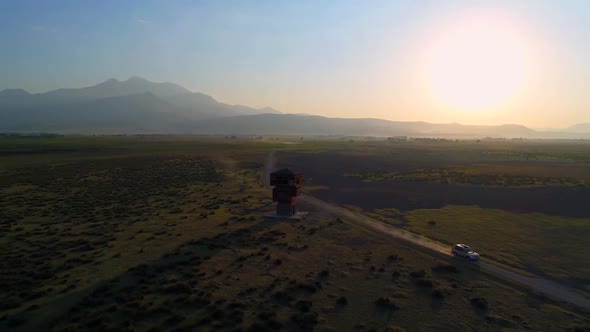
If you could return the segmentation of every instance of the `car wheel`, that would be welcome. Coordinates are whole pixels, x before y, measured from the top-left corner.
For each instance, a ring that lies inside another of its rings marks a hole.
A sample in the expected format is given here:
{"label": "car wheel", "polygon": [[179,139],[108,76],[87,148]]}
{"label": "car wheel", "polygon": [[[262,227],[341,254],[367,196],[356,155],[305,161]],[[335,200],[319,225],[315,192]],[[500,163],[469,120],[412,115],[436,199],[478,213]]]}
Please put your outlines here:
{"label": "car wheel", "polygon": [[467,261],[470,261],[470,258],[467,256],[465,257]]}

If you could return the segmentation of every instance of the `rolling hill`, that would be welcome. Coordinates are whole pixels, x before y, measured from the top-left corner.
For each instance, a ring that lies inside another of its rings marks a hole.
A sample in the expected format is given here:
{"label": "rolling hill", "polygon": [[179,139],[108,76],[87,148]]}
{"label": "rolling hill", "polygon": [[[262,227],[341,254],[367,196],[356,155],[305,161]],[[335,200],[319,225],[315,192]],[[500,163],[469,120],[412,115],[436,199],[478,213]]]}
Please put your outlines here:
{"label": "rolling hill", "polygon": [[590,123],[580,123],[582,124],[577,124],[569,127],[563,130],[564,131],[572,133],[590,133]]}
{"label": "rolling hill", "polygon": [[328,118],[319,116],[288,114],[260,114],[248,116],[238,116],[221,119],[216,118],[200,121],[193,127],[196,132],[210,134],[271,134],[294,135],[335,135],[358,136],[397,136],[401,135],[414,136],[467,137],[483,137],[487,136],[500,137],[530,137],[537,135],[535,131],[526,127],[517,125],[481,126],[454,124],[433,124],[425,122],[406,122],[377,119]]}

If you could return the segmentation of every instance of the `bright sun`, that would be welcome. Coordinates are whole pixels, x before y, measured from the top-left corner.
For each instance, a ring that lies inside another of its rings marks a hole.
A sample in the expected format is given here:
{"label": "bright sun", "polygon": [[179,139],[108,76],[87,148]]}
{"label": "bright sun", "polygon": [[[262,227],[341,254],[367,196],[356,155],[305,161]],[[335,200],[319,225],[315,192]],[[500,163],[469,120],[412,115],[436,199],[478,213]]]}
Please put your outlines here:
{"label": "bright sun", "polygon": [[479,110],[493,108],[501,105],[515,96],[524,85],[527,77],[527,62],[525,48],[523,44],[508,27],[497,23],[480,21],[461,24],[450,30],[444,31],[438,39],[429,55],[430,60],[427,67],[428,82],[432,93],[437,100],[449,107],[462,110]]}

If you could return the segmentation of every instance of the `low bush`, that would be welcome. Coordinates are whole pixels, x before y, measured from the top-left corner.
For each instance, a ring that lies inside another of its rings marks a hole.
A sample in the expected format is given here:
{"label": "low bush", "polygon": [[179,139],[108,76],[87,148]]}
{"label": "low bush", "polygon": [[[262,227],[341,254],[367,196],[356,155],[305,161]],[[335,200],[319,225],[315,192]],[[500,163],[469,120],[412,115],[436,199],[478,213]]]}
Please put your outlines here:
{"label": "low bush", "polygon": [[380,307],[396,310],[400,309],[399,306],[397,306],[391,298],[387,297],[379,297],[375,302],[376,305]]}
{"label": "low bush", "polygon": [[434,289],[431,294],[432,296],[432,298],[441,300],[444,299],[445,295],[444,295],[443,291],[442,291],[438,289]]}
{"label": "low bush", "polygon": [[447,264],[439,264],[432,268],[432,271],[437,272],[458,273],[459,272],[457,268],[453,265]]}
{"label": "low bush", "polygon": [[347,305],[348,303],[348,301],[346,297],[342,296],[343,297],[338,298],[337,303],[339,305]]}
{"label": "low bush", "polygon": [[299,311],[304,312],[309,312],[311,308],[312,304],[312,302],[310,301],[304,300],[300,300],[296,302],[295,306]]}
{"label": "low bush", "polygon": [[426,274],[427,273],[423,270],[418,270],[410,272],[410,276],[413,278],[424,278],[424,277]]}
{"label": "low bush", "polygon": [[314,327],[318,322],[318,314],[314,312],[307,312],[303,313],[297,313],[291,316],[291,321],[292,321],[300,328],[304,330],[312,330]]}
{"label": "low bush", "polygon": [[432,281],[427,279],[420,278],[415,280],[415,284],[420,287],[428,288],[432,288],[433,286],[433,285]]}
{"label": "low bush", "polygon": [[488,302],[485,298],[477,297],[475,298],[471,298],[470,302],[473,307],[482,312],[484,312],[488,310]]}

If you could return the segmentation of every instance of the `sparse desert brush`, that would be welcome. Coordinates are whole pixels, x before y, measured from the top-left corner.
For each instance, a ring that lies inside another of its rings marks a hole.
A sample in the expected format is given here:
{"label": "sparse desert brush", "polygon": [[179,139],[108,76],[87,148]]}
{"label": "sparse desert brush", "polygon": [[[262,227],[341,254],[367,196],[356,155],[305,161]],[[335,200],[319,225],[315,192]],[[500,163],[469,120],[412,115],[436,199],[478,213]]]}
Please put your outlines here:
{"label": "sparse desert brush", "polygon": [[428,279],[419,278],[414,281],[414,282],[417,286],[425,288],[431,288],[433,287],[433,283],[432,281]]}
{"label": "sparse desert brush", "polygon": [[312,305],[312,301],[304,300],[300,300],[295,303],[295,306],[299,311],[304,312],[309,312],[311,309]]}
{"label": "sparse desert brush", "polygon": [[164,326],[168,328],[174,326],[178,325],[181,322],[185,320],[185,316],[178,314],[173,314],[172,316],[164,320]]}
{"label": "sparse desert brush", "polygon": [[256,321],[251,324],[251,325],[247,327],[245,331],[248,332],[263,332],[270,331],[270,330],[265,323],[266,322],[260,321]]}
{"label": "sparse desert brush", "polygon": [[257,317],[263,321],[267,321],[276,317],[277,316],[277,312],[276,311],[266,310],[261,310],[257,315]]}
{"label": "sparse desert brush", "polygon": [[400,309],[398,305],[396,305],[393,299],[388,297],[379,297],[375,302],[376,305],[380,307],[389,309],[393,310],[397,310]]}
{"label": "sparse desert brush", "polygon": [[439,263],[432,268],[432,271],[437,272],[456,273],[460,272],[459,271],[456,266],[444,263]]}
{"label": "sparse desert brush", "polygon": [[444,299],[445,295],[443,291],[439,289],[434,289],[431,294],[433,298],[438,299]]}
{"label": "sparse desert brush", "polygon": [[488,302],[485,298],[479,297],[475,297],[470,299],[470,302],[473,307],[482,312],[484,312],[488,310]]}
{"label": "sparse desert brush", "polygon": [[309,330],[313,329],[314,326],[317,325],[319,316],[317,313],[313,312],[304,312],[302,313],[297,313],[293,314],[290,318],[298,327],[305,330]]}
{"label": "sparse desert brush", "polygon": [[[475,326],[539,330],[563,330],[573,325],[576,313],[555,303],[538,309],[543,300],[532,294],[512,291],[509,285],[498,287],[495,281],[466,268],[459,273],[443,261],[412,250],[388,238],[338,222],[337,217],[313,210],[305,222],[256,223],[269,206],[269,191],[254,182],[261,173],[204,169],[217,167],[197,158],[177,158],[176,152],[150,154],[144,151],[141,158],[99,156],[98,161],[87,162],[74,160],[42,174],[0,173],[0,183],[32,182],[36,185],[15,197],[0,191],[0,234],[10,245],[2,258],[17,270],[0,276],[10,284],[0,307],[0,330],[10,330],[11,311],[24,314],[28,319],[17,328],[34,331],[35,320],[44,315],[46,308],[59,309],[60,297],[79,296],[87,304],[57,313],[52,329],[64,331],[81,330],[247,330],[250,326],[263,331],[292,330],[344,330],[354,327],[387,331],[391,323],[411,330],[430,329],[443,330],[454,323],[459,330]],[[493,230],[496,220],[515,221],[507,226],[526,225],[527,214],[501,214],[495,210],[452,206],[429,208],[430,201],[399,201],[392,195],[385,195],[385,207],[400,206],[394,226],[413,229],[445,239],[446,232],[454,236],[464,230],[476,249],[481,249],[468,226],[483,222]],[[368,190],[357,197],[359,204],[380,204],[369,185],[386,192],[408,188],[425,195],[435,192],[426,190],[435,180],[380,185],[381,180],[363,184]],[[372,156],[345,163],[355,168],[376,165],[408,165],[404,157],[417,156],[413,145],[411,152],[398,151],[391,143],[386,151],[373,146],[385,163],[373,162]],[[327,195],[337,201],[348,194],[338,191],[338,186],[326,186],[312,195]],[[469,300],[477,296],[495,304],[501,297],[503,305],[482,311]],[[432,155],[446,155],[433,145],[427,156],[418,155],[412,162],[432,163]],[[93,280],[111,280],[107,290],[84,293],[85,288],[92,290]],[[544,214],[534,214],[535,230],[554,224]],[[340,166],[333,163],[340,151],[327,157],[321,152],[330,172],[337,173]],[[222,186],[205,179],[214,173],[220,173]],[[99,317],[103,320],[94,329],[84,325]],[[572,220],[553,215],[553,220],[573,225]],[[101,174],[87,184],[84,175],[91,173]],[[295,151],[283,151],[279,159],[287,160]],[[510,326],[500,318],[513,316],[515,312],[521,319],[511,318]],[[493,249],[485,248],[486,259],[494,255]],[[168,211],[181,211],[188,214],[169,216]],[[356,212],[374,211],[373,207],[364,206]],[[112,210],[114,202],[129,209]],[[278,268],[272,264],[279,256],[283,264]],[[188,215],[191,222],[174,222]],[[334,180],[322,177],[321,172],[314,181]],[[95,249],[75,251],[87,244]],[[219,208],[215,214],[207,215],[216,204]],[[208,147],[199,150],[190,154],[207,153]],[[121,189],[109,176],[122,181]],[[266,150],[251,160],[261,160]],[[451,180],[446,188],[451,190],[455,184]],[[374,272],[368,277],[367,269],[372,266]],[[305,158],[313,168],[313,157]],[[502,259],[511,260],[510,255],[504,253]],[[8,158],[0,154],[0,164]],[[428,208],[416,210],[414,204]],[[427,224],[436,219],[436,227]],[[577,226],[575,234],[583,234]],[[315,212],[322,216],[315,221]]]}
{"label": "sparse desert brush", "polygon": [[427,273],[423,270],[415,270],[409,273],[412,278],[424,278],[426,274]]}
{"label": "sparse desert brush", "polygon": [[278,291],[274,293],[273,293],[271,297],[274,300],[280,303],[286,304],[292,302],[295,298],[285,291]]}

